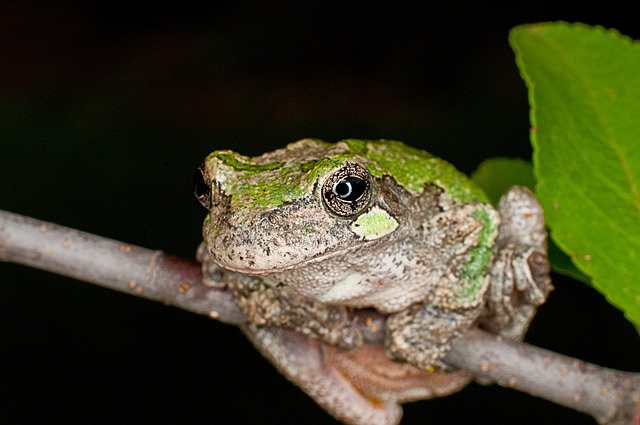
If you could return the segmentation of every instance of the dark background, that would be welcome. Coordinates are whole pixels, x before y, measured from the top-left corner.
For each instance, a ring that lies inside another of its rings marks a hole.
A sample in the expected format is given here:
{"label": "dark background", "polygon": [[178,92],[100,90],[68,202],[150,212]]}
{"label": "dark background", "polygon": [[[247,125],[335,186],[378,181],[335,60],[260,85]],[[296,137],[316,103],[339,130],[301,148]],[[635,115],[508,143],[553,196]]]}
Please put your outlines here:
{"label": "dark background", "polygon": [[[205,212],[191,195],[191,174],[209,151],[228,147],[252,156],[307,136],[333,141],[346,138],[396,138],[446,158],[468,174],[484,159],[495,156],[529,157],[527,94],[507,41],[509,29],[518,24],[559,19],[613,27],[634,38],[640,37],[637,15],[612,2],[582,2],[571,8],[557,1],[521,2],[489,7],[478,2],[430,2],[419,7],[381,2],[322,1],[212,2],[204,6],[187,2],[132,4],[128,2],[0,3],[0,208],[186,257],[194,254]],[[139,423],[332,423],[332,419],[263,360],[235,328],[179,310],[16,265],[2,264],[0,306],[0,422],[27,423],[62,421],[97,424]],[[537,345],[611,367],[638,371],[640,344],[632,326],[598,294],[578,282],[556,277],[556,290],[534,322],[528,340]],[[593,424],[591,418],[515,391],[474,385],[451,397],[406,405],[403,424],[496,423],[536,423]]]}

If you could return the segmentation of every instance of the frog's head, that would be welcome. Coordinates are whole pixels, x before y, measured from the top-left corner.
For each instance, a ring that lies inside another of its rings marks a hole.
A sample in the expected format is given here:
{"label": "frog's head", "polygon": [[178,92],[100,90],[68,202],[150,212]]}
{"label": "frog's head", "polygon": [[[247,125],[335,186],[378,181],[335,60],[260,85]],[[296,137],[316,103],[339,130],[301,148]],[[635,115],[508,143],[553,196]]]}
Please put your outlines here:
{"label": "frog's head", "polygon": [[[429,163],[434,157],[396,142],[385,141],[375,142],[349,140],[333,144],[306,138],[274,152],[251,158],[229,151],[216,151],[209,155],[194,176],[194,191],[198,200],[210,211],[203,227],[204,239],[211,257],[224,268],[248,274],[269,274],[286,270],[354,250],[367,244],[387,243],[401,237],[408,226],[411,204],[425,186],[444,176],[441,163],[453,168],[438,158],[430,168]],[[418,163],[422,169],[412,170]]]}

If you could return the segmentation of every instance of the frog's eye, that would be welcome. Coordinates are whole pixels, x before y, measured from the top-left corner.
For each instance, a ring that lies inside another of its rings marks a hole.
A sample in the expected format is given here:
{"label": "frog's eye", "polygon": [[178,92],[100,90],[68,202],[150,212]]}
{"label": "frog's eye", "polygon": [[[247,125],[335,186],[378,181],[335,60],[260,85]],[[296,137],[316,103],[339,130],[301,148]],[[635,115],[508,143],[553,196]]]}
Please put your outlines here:
{"label": "frog's eye", "polygon": [[198,200],[205,208],[209,209],[211,206],[211,189],[205,180],[204,173],[202,168],[198,168],[195,172],[193,176],[193,192]]}
{"label": "frog's eye", "polygon": [[342,217],[351,217],[357,215],[369,206],[372,198],[372,177],[366,168],[359,164],[355,163],[345,163],[342,167],[332,172],[326,179],[322,188],[322,195],[325,207],[333,214]]}

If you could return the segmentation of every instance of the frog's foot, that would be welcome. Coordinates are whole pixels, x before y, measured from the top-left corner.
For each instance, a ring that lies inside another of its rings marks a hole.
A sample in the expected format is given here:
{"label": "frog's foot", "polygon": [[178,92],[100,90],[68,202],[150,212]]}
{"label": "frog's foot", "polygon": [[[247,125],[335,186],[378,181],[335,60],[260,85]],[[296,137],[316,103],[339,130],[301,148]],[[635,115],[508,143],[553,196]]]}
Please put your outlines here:
{"label": "frog's foot", "polygon": [[447,368],[445,364],[441,361],[449,350],[453,339],[461,335],[472,326],[482,311],[481,306],[459,311],[449,309],[428,304],[415,305],[406,310],[390,315],[387,321],[387,335],[385,343],[387,353],[390,358],[406,362],[420,369],[432,371]]}
{"label": "frog's foot", "polygon": [[382,346],[364,344],[356,350],[346,351],[283,328],[265,328],[248,325],[243,327],[244,332],[265,357],[271,361],[281,373],[303,390],[332,415],[345,424],[358,425],[397,425],[402,415],[401,403],[448,395],[465,387],[471,381],[471,374],[462,370],[449,373],[431,373],[419,370],[409,365],[392,362],[385,355]]}
{"label": "frog's foot", "polygon": [[546,236],[542,209],[533,194],[527,189],[520,187],[512,187],[501,198],[499,208],[502,219],[496,244],[497,252],[491,275],[491,283],[488,295],[489,317],[483,324],[488,330],[512,339],[522,339],[539,305],[543,304],[552,288],[549,273],[549,266],[547,258]]}

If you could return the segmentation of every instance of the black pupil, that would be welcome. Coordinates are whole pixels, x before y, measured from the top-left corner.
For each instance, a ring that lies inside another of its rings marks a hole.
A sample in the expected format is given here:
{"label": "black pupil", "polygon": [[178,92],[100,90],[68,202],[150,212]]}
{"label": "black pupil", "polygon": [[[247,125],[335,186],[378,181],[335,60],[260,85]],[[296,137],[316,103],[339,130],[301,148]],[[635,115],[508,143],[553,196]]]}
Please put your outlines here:
{"label": "black pupil", "polygon": [[343,179],[336,183],[333,188],[333,193],[341,200],[349,202],[353,202],[359,199],[366,190],[366,182],[358,177],[351,176]]}
{"label": "black pupil", "polygon": [[204,179],[201,171],[199,169],[194,172],[193,178],[193,189],[194,195],[198,198],[202,198],[208,195],[209,191],[209,188]]}

